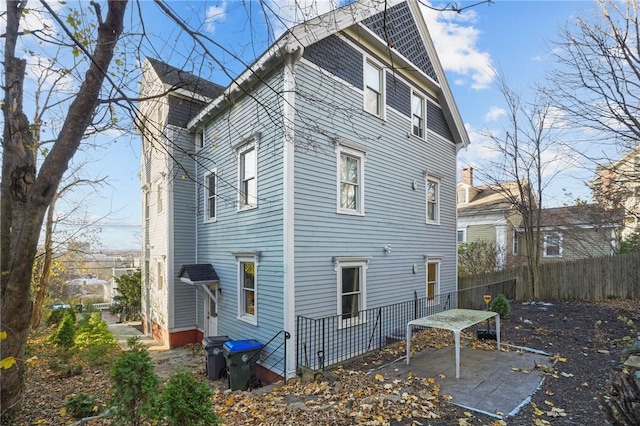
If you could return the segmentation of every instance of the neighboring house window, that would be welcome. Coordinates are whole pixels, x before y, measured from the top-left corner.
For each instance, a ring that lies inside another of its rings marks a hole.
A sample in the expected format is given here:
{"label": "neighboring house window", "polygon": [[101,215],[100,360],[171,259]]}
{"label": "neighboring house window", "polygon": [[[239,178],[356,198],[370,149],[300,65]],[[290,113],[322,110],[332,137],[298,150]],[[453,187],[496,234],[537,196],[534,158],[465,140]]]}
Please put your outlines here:
{"label": "neighboring house window", "polygon": [[382,117],[383,113],[383,76],[382,69],[368,61],[365,62],[364,79],[364,107],[366,112]]}
{"label": "neighboring house window", "polygon": [[163,264],[160,260],[158,263],[157,261],[157,286],[158,290],[163,290],[164,284],[164,275],[163,270],[164,272]]}
{"label": "neighboring house window", "polygon": [[427,208],[426,222],[435,224],[439,223],[439,180],[432,178],[427,178],[426,191],[426,210]]}
{"label": "neighboring house window", "polygon": [[245,258],[238,258],[238,271],[239,293],[239,318],[253,324],[257,324],[257,283],[256,264],[255,257],[249,257]]}
{"label": "neighboring house window", "polygon": [[355,214],[360,215],[364,215],[364,169],[364,153],[341,145],[338,150],[338,213]]}
{"label": "neighboring house window", "polygon": [[513,255],[517,255],[518,253],[518,241],[519,235],[518,233],[514,228],[513,233],[512,252]]}
{"label": "neighboring house window", "polygon": [[544,235],[543,246],[543,257],[562,257],[563,253],[563,248],[562,243],[563,238],[561,233],[555,232],[553,233],[548,233]]}
{"label": "neighboring house window", "polygon": [[240,210],[255,208],[257,205],[257,146],[253,143],[242,146],[238,152],[239,186],[239,202]]}
{"label": "neighboring house window", "polygon": [[366,272],[368,260],[362,259],[336,260],[337,281],[338,295],[338,314],[341,320],[340,327],[348,327],[366,322],[366,318],[364,310],[366,309]]}
{"label": "neighboring house window", "polygon": [[164,209],[163,196],[163,189],[161,185],[158,185],[157,190],[157,212],[158,214],[163,213]]}
{"label": "neighboring house window", "polygon": [[466,230],[462,229],[461,230],[457,230],[457,242],[458,244],[465,243],[466,241]]}
{"label": "neighboring house window", "polygon": [[412,133],[420,138],[424,138],[425,134],[424,124],[425,122],[424,114],[425,108],[425,101],[424,97],[420,96],[414,92],[412,94]]}
{"label": "neighboring house window", "polygon": [[439,303],[440,285],[440,259],[429,259],[427,262],[427,281],[426,286],[427,304],[435,304]]}
{"label": "neighboring house window", "polygon": [[216,169],[205,176],[205,181],[204,185],[206,209],[205,217],[205,221],[216,221],[217,203],[217,174]]}

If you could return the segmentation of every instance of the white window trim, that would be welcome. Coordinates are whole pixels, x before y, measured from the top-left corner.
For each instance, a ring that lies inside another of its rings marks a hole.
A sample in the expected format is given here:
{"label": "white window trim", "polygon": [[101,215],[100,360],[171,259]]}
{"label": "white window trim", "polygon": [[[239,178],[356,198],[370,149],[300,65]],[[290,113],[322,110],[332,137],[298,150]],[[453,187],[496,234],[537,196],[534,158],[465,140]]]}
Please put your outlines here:
{"label": "white window trim", "polygon": [[202,129],[198,129],[195,134],[195,147],[196,151],[200,150],[200,149],[204,148],[205,144],[204,137],[204,130]]}
{"label": "white window trim", "polygon": [[[334,269],[336,273],[337,308],[337,314],[340,318],[337,326],[341,329],[363,324],[367,322],[366,312],[366,274],[370,258],[368,257],[333,257]],[[342,269],[346,267],[356,267],[361,268],[361,287],[359,303],[359,311],[361,314],[356,318],[342,319]]]}
{"label": "white window trim", "polygon": [[[427,103],[426,96],[420,92],[412,88],[411,91],[411,108],[410,131],[411,135],[420,139],[425,140],[427,132],[426,125],[426,113]],[[413,102],[414,96],[421,100],[422,108],[422,136],[414,134],[413,121],[414,114],[413,107]]]}
{"label": "white window trim", "polygon": [[[462,244],[467,242],[467,233],[465,228],[460,228],[462,229],[457,229],[456,236],[456,241],[458,244]],[[462,241],[460,241],[458,239],[458,233],[460,233],[461,231],[463,236]]]}
{"label": "white window trim", "polygon": [[[238,197],[237,199],[238,211],[252,210],[258,207],[258,159],[259,161],[258,150],[259,146],[257,137],[253,137],[250,141],[237,147],[236,155],[237,157],[237,167]],[[243,154],[252,149],[255,149],[255,168],[254,172],[255,174],[256,196],[254,201],[245,205],[242,205],[242,170],[240,162]]]}
{"label": "white window trim", "polygon": [[512,255],[518,255],[519,247],[519,234],[515,228],[511,231],[513,232],[512,241]]}
{"label": "white window trim", "polygon": [[[441,270],[442,262],[442,257],[427,257],[425,264],[425,298],[427,306],[434,306],[440,304]],[[429,299],[428,287],[429,283],[429,264],[436,264],[436,274],[433,299]]]}
{"label": "white window trim", "polygon": [[[425,175],[425,219],[427,224],[431,224],[440,225],[440,206],[441,202],[440,193],[441,180],[433,176]],[[428,199],[428,195],[429,185],[430,181],[436,184],[435,216],[435,220],[429,219]]]}
{"label": "white window trim", "polygon": [[[385,91],[386,87],[386,74],[385,70],[384,65],[370,57],[363,55],[363,111],[375,117],[385,120],[386,118],[386,95]],[[373,113],[367,110],[366,105],[366,94],[367,90],[366,79],[366,70],[367,64],[371,64],[371,65],[379,70],[380,74],[380,113],[378,114]]]}
{"label": "white window trim", "polygon": [[[358,144],[353,143],[340,140],[336,142],[336,198],[336,213],[341,214],[360,216],[365,216],[365,172],[364,170],[366,154],[365,148]],[[342,208],[341,203],[341,156],[344,154],[357,158],[359,162],[359,173],[358,178],[359,193],[357,201],[358,208],[354,210]]]}
{"label": "white window trim", "polygon": [[166,287],[165,273],[164,268],[165,270],[165,264],[164,259],[156,259],[156,287],[157,291],[164,292]]}
{"label": "white window trim", "polygon": [[166,198],[164,190],[164,186],[163,186],[161,181],[159,180],[156,185],[155,196],[156,194],[156,214],[159,215],[164,214],[165,210],[166,210],[165,203]]}
{"label": "white window trim", "polygon": [[[212,170],[205,174],[204,179],[204,186],[203,190],[204,194],[204,223],[210,223],[217,221],[218,193],[218,181],[217,168],[212,169]],[[209,178],[214,175],[214,186],[215,210],[213,213],[213,218],[210,214],[209,209]]]}
{"label": "white window trim", "polygon": [[[237,319],[252,325],[258,325],[258,272],[259,266],[258,255],[239,254],[236,255],[237,275],[238,294],[237,303]],[[243,272],[240,266],[244,263],[254,263],[254,315],[247,314],[244,312],[243,299],[244,295],[243,280]]]}
{"label": "white window trim", "polygon": [[[548,232],[543,235],[543,258],[563,258],[563,234],[560,232]],[[547,237],[553,236],[551,235],[557,236],[558,240],[558,255],[551,255],[547,254],[548,243],[547,242]]]}

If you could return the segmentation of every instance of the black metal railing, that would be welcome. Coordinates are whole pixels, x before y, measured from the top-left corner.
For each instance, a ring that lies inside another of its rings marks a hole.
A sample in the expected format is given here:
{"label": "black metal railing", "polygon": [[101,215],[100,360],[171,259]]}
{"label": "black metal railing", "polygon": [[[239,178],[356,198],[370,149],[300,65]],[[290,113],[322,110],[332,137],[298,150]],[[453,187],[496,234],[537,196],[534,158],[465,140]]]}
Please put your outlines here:
{"label": "black metal railing", "polygon": [[[275,335],[265,344],[261,350],[253,355],[249,361],[250,362],[257,362],[276,374],[282,371],[285,385],[287,380],[287,342],[291,337],[290,333],[284,330],[282,330]],[[279,338],[283,338],[280,342]]]}
{"label": "black metal railing", "polygon": [[494,298],[499,294],[504,294],[509,299],[515,287],[515,281],[504,281],[429,297],[418,298],[415,294],[412,300],[361,311],[347,319],[342,315],[336,315],[319,318],[297,317],[296,330],[296,366],[313,370],[321,370],[360,355],[380,349],[388,345],[405,339],[406,327],[409,321],[457,307],[471,309],[488,309],[483,297],[487,293]]}

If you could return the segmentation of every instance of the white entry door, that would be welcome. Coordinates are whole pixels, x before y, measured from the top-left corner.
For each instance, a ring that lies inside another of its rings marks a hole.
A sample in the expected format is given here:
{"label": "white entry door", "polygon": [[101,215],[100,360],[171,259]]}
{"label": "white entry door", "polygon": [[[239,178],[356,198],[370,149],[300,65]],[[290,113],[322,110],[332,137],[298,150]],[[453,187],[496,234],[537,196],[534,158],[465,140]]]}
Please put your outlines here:
{"label": "white entry door", "polygon": [[207,336],[217,336],[217,303],[211,297],[207,296],[205,299],[205,308],[206,318],[205,331]]}

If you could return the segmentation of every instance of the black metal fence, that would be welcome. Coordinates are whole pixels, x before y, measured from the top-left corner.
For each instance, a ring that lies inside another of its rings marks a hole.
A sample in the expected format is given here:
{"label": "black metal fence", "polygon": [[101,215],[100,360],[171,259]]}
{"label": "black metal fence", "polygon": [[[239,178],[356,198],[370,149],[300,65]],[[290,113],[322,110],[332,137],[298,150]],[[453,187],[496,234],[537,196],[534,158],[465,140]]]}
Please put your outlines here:
{"label": "black metal fence", "polygon": [[487,309],[483,296],[488,294],[494,298],[499,294],[504,294],[508,299],[515,290],[515,279],[471,288],[454,292],[440,294],[430,298],[417,298],[407,301],[361,311],[346,320],[341,314],[319,318],[297,317],[296,331],[296,357],[297,366],[313,370],[321,370],[360,355],[380,349],[392,343],[405,339],[407,323],[412,320],[454,308],[479,309]]}

